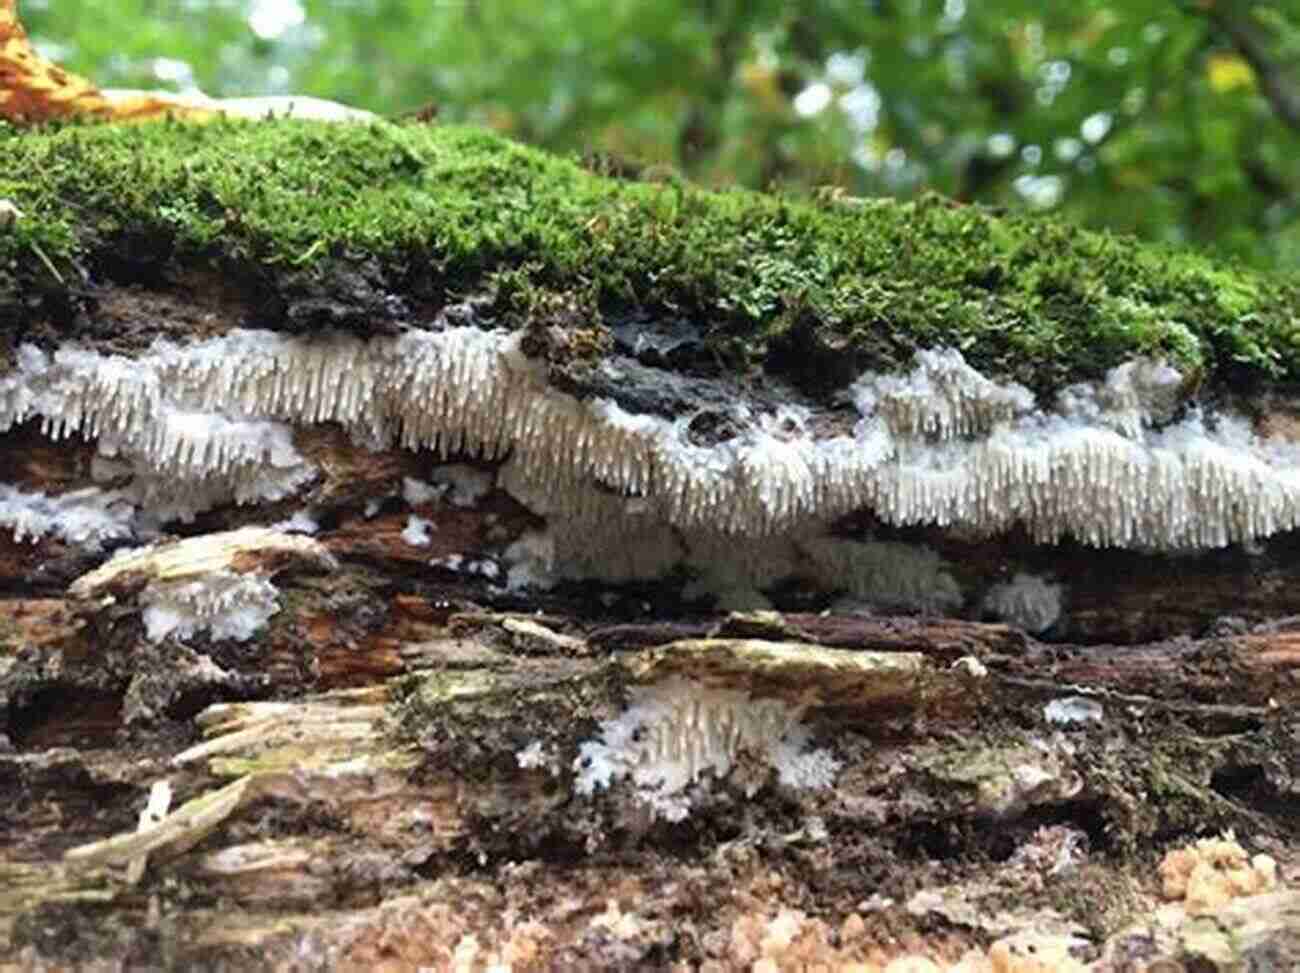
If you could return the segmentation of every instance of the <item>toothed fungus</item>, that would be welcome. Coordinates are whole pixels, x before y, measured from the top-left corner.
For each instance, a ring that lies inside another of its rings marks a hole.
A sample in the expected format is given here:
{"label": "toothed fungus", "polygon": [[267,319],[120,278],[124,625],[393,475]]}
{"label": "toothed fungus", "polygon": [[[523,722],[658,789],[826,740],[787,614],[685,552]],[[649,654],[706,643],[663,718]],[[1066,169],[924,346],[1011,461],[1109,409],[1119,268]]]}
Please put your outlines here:
{"label": "toothed fungus", "polygon": [[1010,622],[1031,633],[1040,633],[1051,627],[1060,617],[1062,610],[1062,585],[1050,584],[1038,577],[1021,572],[1015,575],[1011,582],[994,585],[985,596],[983,607],[986,612],[1002,620]]}
{"label": "toothed fungus", "polygon": [[213,640],[227,639],[246,641],[280,609],[276,588],[265,579],[222,570],[207,573],[201,578],[186,581],[150,583],[141,593],[142,618],[148,638],[155,642],[172,635],[183,641],[206,631]]}
{"label": "toothed fungus", "polygon": [[[933,525],[985,536],[1021,526],[1039,543],[1074,537],[1088,545],[1194,550],[1250,540],[1300,526],[1300,445],[1257,436],[1245,419],[1225,411],[1210,417],[1184,400],[1180,373],[1157,361],[1132,361],[1112,370],[1101,383],[1069,385],[1052,408],[1039,407],[1026,389],[982,377],[953,349],[920,352],[906,375],[863,375],[850,389],[859,417],[851,433],[818,434],[809,409],[733,403],[734,437],[702,446],[690,438],[690,418],[635,414],[607,399],[580,400],[548,384],[543,366],[523,356],[520,335],[466,325],[364,340],[339,334],[301,337],[244,329],[182,345],[162,340],[134,359],[66,346],[50,355],[28,344],[18,348],[15,367],[0,380],[0,431],[37,417],[48,435],[98,437],[98,491],[43,498],[2,487],[0,521],[26,537],[56,531],[91,548],[107,539],[141,535],[219,504],[275,501],[294,494],[317,475],[292,442],[293,425],[337,422],[365,449],[402,448],[504,461],[493,474],[457,464],[434,467],[431,484],[407,478],[402,492],[410,503],[474,504],[495,485],[548,521],[503,552],[510,588],[548,587],[563,579],[641,580],[684,568],[696,578],[682,592],[734,610],[767,607],[763,591],[786,578],[806,579],[875,610],[952,613],[967,601],[946,564],[928,548],[824,536],[828,522],[864,508],[888,525]],[[985,609],[1033,631],[1047,629],[1060,614],[1060,588],[1023,574],[987,593]],[[428,537],[417,517],[403,535],[417,546]]]}
{"label": "toothed fungus", "polygon": [[[304,338],[244,330],[182,346],[162,341],[136,360],[65,347],[51,355],[23,345],[15,369],[0,381],[0,430],[37,416],[48,434],[98,436],[103,458],[128,463],[135,503],[193,515],[197,487],[205,504],[280,499],[314,474],[292,445],[288,424],[338,422],[360,442],[491,458],[510,454],[497,482],[589,544],[592,530],[616,520],[707,535],[765,537],[804,528],[864,507],[892,525],[931,524],[991,533],[1022,523],[1036,540],[1050,543],[1071,534],[1088,544],[1201,549],[1264,536],[1300,525],[1300,447],[1256,437],[1246,421],[1226,412],[1210,420],[1194,408],[1168,424],[1178,374],[1158,363],[1134,362],[1116,369],[1099,386],[1075,385],[1061,392],[1056,410],[1038,410],[1023,387],[998,385],[968,367],[957,351],[923,352],[907,376],[864,376],[853,388],[861,418],[853,434],[817,438],[793,411],[774,435],[772,418],[738,412],[742,434],[714,446],[692,445],[682,421],[632,414],[605,399],[584,403],[553,388],[518,349],[518,336],[466,326],[363,341],[343,336]],[[456,502],[473,502],[489,482],[446,471]]]}
{"label": "toothed fungus", "polygon": [[293,564],[320,569],[336,566],[333,558],[320,543],[308,536],[255,527],[199,536],[175,542],[120,552],[99,568],[75,580],[68,592],[78,602],[95,604],[104,598],[118,600],[134,593],[148,639],[156,642],[171,636],[183,640],[205,632],[215,639],[249,640],[279,609],[278,593],[268,576]]}
{"label": "toothed fungus", "polygon": [[54,535],[66,542],[80,546],[90,551],[98,551],[106,541],[130,538],[133,533],[134,506],[120,492],[86,488],[51,497],[39,492],[28,492],[0,483],[0,525],[13,531],[15,541],[38,540],[47,535]]}
{"label": "toothed fungus", "polygon": [[685,679],[673,678],[651,685],[631,689],[631,705],[620,716],[603,724],[601,739],[582,743],[575,765],[577,792],[587,795],[629,777],[643,800],[660,816],[675,822],[687,816],[692,802],[688,789],[708,771],[716,778],[726,777],[743,750],[774,766],[782,785],[793,788],[830,788],[841,765],[827,750],[808,750],[809,732],[800,723],[804,710],[777,699],[754,699],[744,690],[713,689]]}

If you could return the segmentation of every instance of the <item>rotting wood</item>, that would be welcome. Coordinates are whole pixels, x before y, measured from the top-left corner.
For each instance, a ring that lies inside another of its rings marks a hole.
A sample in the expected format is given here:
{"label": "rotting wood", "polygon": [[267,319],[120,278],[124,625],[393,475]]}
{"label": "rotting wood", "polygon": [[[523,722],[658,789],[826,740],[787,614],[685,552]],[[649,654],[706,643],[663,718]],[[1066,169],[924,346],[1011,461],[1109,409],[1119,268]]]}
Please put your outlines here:
{"label": "rotting wood", "polygon": [[[476,440],[460,413],[412,431],[349,429],[325,407],[348,375],[330,371],[321,349],[335,346],[391,376],[367,357],[386,339],[457,332],[466,343],[511,320],[476,318],[493,294],[450,307],[439,290],[389,295],[363,274],[315,281],[306,270],[277,293],[285,328],[325,319],[336,331],[294,349],[268,331],[256,339],[321,368],[254,420],[305,472],[260,502],[197,504],[162,524],[150,523],[146,491],[118,498],[141,506],[121,532],[74,544],[47,521],[147,477],[82,427],[69,442],[32,417],[0,435],[0,463],[31,514],[30,531],[0,530],[0,785],[12,798],[0,811],[0,954],[32,967],[111,962],[142,967],[519,968],[872,969],[908,953],[956,964],[966,952],[1120,971],[1130,959],[1224,969],[1296,957],[1300,740],[1293,718],[1299,659],[1288,618],[1300,609],[1295,532],[1255,539],[1225,508],[1208,510],[1250,543],[1175,554],[1032,542],[1018,526],[993,536],[885,521],[866,509],[746,548],[724,531],[670,572],[636,571],[684,548],[681,522],[644,523],[660,467],[637,473],[651,430],[682,421],[684,441],[712,460],[759,432],[774,451],[797,435],[803,409],[811,447],[866,420],[836,394],[783,384],[793,365],[738,376],[642,358],[627,339],[642,323],[593,324],[587,302],[541,294],[517,348],[498,334],[489,371],[503,402],[569,431],[564,454],[532,448],[534,461],[589,463],[558,487],[519,464],[520,441]],[[210,268],[166,265],[157,284],[90,279],[85,307],[6,338],[4,382],[22,343],[29,363],[78,339],[123,384],[154,341],[217,340],[260,316],[264,292]],[[1279,882],[1203,915],[1161,900],[1159,853],[1226,829],[1276,863]],[[962,415],[960,395],[918,412],[904,393],[889,401],[903,427],[958,432],[953,449],[1029,400],[1005,385]],[[581,520],[569,563],[601,563],[607,545],[628,556],[611,578],[548,575],[546,528],[563,517],[566,489],[629,530]],[[178,621],[179,587],[217,578],[255,609],[242,627],[209,610]],[[195,427],[191,458],[244,413],[208,415],[193,400],[170,416]],[[629,757],[671,764],[685,783],[668,796],[640,778]],[[1284,453],[1295,432],[1266,409],[1254,426]],[[617,449],[597,476],[590,436],[615,428]],[[745,559],[782,563],[787,574],[745,573]],[[407,377],[435,406],[460,386],[427,387]],[[750,482],[757,452],[720,484]],[[769,514],[760,490],[733,495]],[[890,378],[864,376],[888,399]],[[1107,421],[1143,425],[1120,408]],[[715,611],[710,596],[748,607]]]}

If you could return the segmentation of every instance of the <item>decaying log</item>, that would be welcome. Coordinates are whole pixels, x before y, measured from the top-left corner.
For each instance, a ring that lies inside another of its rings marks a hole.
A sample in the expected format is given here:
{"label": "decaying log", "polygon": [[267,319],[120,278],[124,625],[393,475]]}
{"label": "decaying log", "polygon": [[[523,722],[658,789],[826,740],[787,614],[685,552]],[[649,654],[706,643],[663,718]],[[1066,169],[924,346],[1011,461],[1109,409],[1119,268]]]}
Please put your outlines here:
{"label": "decaying log", "polygon": [[[1086,235],[1069,245],[1080,269],[1113,260],[1062,329],[1035,288],[1055,273],[1041,227],[926,203],[838,209],[609,182],[479,133],[270,124],[128,133],[98,127],[8,135],[4,150],[50,168],[0,231],[0,931],[0,960],[21,968],[898,970],[1239,970],[1300,968],[1300,734],[1292,712],[1300,697],[1300,463],[1290,285],[1193,262],[1191,271]],[[71,153],[133,210],[121,217],[59,163]],[[804,267],[825,266],[825,301],[794,297]],[[1240,360],[1252,319],[1271,369]],[[1115,314],[1141,311],[1148,332],[1116,335]],[[953,276],[946,254],[965,251],[982,265]],[[223,195],[248,169],[257,177],[240,200]],[[113,182],[124,157],[142,185]],[[909,298],[934,273],[934,302]],[[739,254],[728,241],[763,226]]]}

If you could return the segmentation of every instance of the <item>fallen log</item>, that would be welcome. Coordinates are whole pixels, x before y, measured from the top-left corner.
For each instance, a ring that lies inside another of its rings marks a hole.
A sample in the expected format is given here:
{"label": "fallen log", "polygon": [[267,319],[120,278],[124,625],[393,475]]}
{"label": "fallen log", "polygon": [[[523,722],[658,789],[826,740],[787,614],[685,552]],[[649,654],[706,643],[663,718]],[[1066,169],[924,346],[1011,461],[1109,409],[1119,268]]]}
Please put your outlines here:
{"label": "fallen log", "polygon": [[[1175,265],[1134,245],[930,201],[853,208],[606,180],[482,133],[386,124],[349,127],[272,122],[0,132],[1,149],[24,172],[0,251],[0,785],[0,956],[31,968],[111,962],[143,967],[861,969],[1027,969],[1234,968],[1296,956],[1296,543],[1300,504],[1293,422],[1295,286],[1186,256]],[[1029,269],[990,291],[951,263],[1065,260],[1105,278],[1066,326],[1043,315]],[[1160,860],[1228,830],[1236,836],[1202,852],[1224,896],[1167,893]],[[818,283],[839,315],[818,316],[781,290],[820,260],[836,269]],[[1233,360],[1223,335],[1271,343],[1268,368]],[[1137,307],[1145,331],[1127,338],[1106,323]],[[900,301],[917,286],[936,300],[879,307],[863,287]],[[1214,297],[1226,274],[1243,278],[1231,311]]]}

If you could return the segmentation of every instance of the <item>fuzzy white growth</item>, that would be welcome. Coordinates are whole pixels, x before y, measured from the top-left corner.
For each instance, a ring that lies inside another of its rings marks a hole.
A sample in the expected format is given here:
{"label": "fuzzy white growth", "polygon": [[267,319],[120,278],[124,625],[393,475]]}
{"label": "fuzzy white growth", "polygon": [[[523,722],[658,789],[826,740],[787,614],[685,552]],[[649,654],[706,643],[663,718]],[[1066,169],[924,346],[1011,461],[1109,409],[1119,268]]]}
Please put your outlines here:
{"label": "fuzzy white growth", "polygon": [[408,517],[407,523],[401,534],[401,538],[406,544],[419,547],[428,546],[431,541],[431,532],[434,526],[429,520],[412,515]]}
{"label": "fuzzy white growth", "polygon": [[410,506],[418,506],[439,502],[446,491],[446,486],[435,486],[423,481],[410,477],[403,477],[402,497]]}
{"label": "fuzzy white growth", "polygon": [[[1206,419],[1193,410],[1171,425],[1182,394],[1181,376],[1158,362],[1132,362],[1113,370],[1104,382],[1065,389],[1052,412],[1037,411],[1026,389],[992,382],[968,366],[956,350],[923,352],[908,375],[864,376],[852,388],[862,418],[853,433],[819,440],[798,408],[760,416],[735,407],[739,435],[714,447],[695,446],[688,437],[689,415],[675,422],[631,413],[609,401],[581,402],[547,385],[542,371],[519,352],[518,337],[464,326],[364,341],[344,336],[301,338],[246,330],[180,347],[161,341],[137,360],[63,348],[51,357],[28,345],[19,349],[16,368],[0,380],[0,429],[38,415],[49,434],[98,436],[107,452],[128,459],[140,503],[167,509],[166,490],[209,503],[286,496],[312,475],[277,424],[341,423],[361,443],[495,458],[510,453],[496,483],[567,531],[629,517],[642,523],[616,529],[757,537],[801,531],[863,507],[890,525],[935,525],[991,534],[1022,524],[1036,541],[1054,542],[1070,534],[1088,544],[1159,549],[1217,547],[1300,526],[1300,447],[1262,440],[1232,415]],[[481,496],[462,476],[454,494]]]}
{"label": "fuzzy white growth", "polygon": [[[790,538],[773,537],[748,540],[741,543],[724,535],[703,533],[682,538],[675,546],[682,552],[677,558],[696,576],[682,591],[686,599],[713,598],[716,609],[726,611],[743,611],[762,610],[772,607],[760,591],[795,573],[799,565],[797,551]],[[657,552],[672,568],[671,547],[665,546]],[[603,545],[592,545],[592,553],[605,552]]]}
{"label": "fuzzy white growth", "polygon": [[880,414],[896,434],[909,437],[935,437],[944,440],[986,432],[996,423],[1028,412],[1035,406],[1032,394],[1020,384],[999,385],[986,378],[966,363],[960,352],[954,349],[920,350],[916,355],[914,369],[909,375],[865,375],[849,390],[862,415]]}
{"label": "fuzzy white growth", "polygon": [[454,507],[467,508],[476,506],[494,487],[495,474],[462,464],[445,464],[432,469],[430,477],[432,482],[447,491],[447,498]]}
{"label": "fuzzy white growth", "polygon": [[404,476],[402,494],[404,501],[413,506],[435,503],[445,500],[455,507],[464,508],[473,507],[494,488],[495,474],[463,464],[442,464],[431,469],[428,482]]}
{"label": "fuzzy white growth", "polygon": [[516,752],[517,763],[520,768],[528,769],[545,768],[550,762],[551,756],[547,747],[539,740],[535,740],[526,747]]}
{"label": "fuzzy white growth", "polygon": [[213,640],[229,639],[245,642],[280,609],[276,588],[265,578],[222,569],[193,580],[173,582],[153,581],[140,593],[142,616],[148,638],[156,642],[171,635],[183,641],[206,630]]}
{"label": "fuzzy white growth", "polygon": [[[500,577],[500,569],[497,563],[490,558],[481,558],[467,557],[461,554],[453,554],[442,557],[430,559],[429,564],[435,567],[440,567],[453,572],[480,576],[489,580],[494,581]],[[518,580],[515,588],[527,586],[524,581]]]}
{"label": "fuzzy white growth", "polygon": [[1044,707],[1044,717],[1050,723],[1057,725],[1066,725],[1093,722],[1102,722],[1104,718],[1104,710],[1101,704],[1094,700],[1079,696],[1070,696],[1050,701]]}
{"label": "fuzzy white growth", "polygon": [[36,540],[51,534],[66,542],[84,547],[89,550],[99,550],[105,541],[132,537],[133,506],[120,492],[86,488],[51,497],[39,492],[25,492],[9,485],[0,484],[0,527],[9,527],[17,541]]}
{"label": "fuzzy white growth", "polygon": [[720,779],[728,774],[742,751],[765,760],[776,769],[782,785],[798,788],[825,788],[831,786],[841,764],[827,751],[807,749],[808,731],[799,723],[804,711],[776,699],[752,699],[745,691],[709,688],[677,677],[651,686],[632,689],[630,707],[617,718],[603,723],[601,739],[582,743],[575,763],[577,792],[587,795],[629,776],[640,794],[658,816],[679,821],[690,812],[689,788],[707,771]]}
{"label": "fuzzy white growth", "polygon": [[[57,440],[78,434],[98,439],[91,475],[100,483],[113,485],[113,501],[148,513],[137,526],[150,526],[176,519],[191,520],[197,512],[225,503],[252,503],[284,499],[310,480],[314,472],[293,447],[290,427],[282,423],[244,417],[234,410],[213,408],[196,397],[174,364],[175,347],[161,343],[142,362],[65,347],[51,356],[30,345],[20,346],[15,370],[0,380],[0,432],[33,417],[41,417],[43,431]],[[195,347],[199,361],[221,354],[211,341]]]}
{"label": "fuzzy white growth", "polygon": [[229,503],[252,504],[282,500],[291,495],[313,478],[313,472],[306,465],[281,471],[275,467],[248,465],[232,475],[213,475],[194,480],[161,476],[145,469],[132,473],[129,481],[119,490],[137,509],[136,524],[139,532],[153,529],[173,521],[192,522],[197,514]]}
{"label": "fuzzy white growth", "polygon": [[848,598],[853,602],[864,603],[882,611],[916,611],[932,615],[948,613],[961,608],[964,596],[941,557],[928,547],[887,542],[862,543],[818,536],[801,546],[813,565],[812,578],[824,589],[846,588]]}
{"label": "fuzzy white growth", "polygon": [[291,517],[272,525],[271,529],[287,533],[300,533],[310,535],[314,535],[319,532],[320,526],[311,509],[307,508],[295,511]]}
{"label": "fuzzy white growth", "polygon": [[243,467],[268,467],[276,469],[292,469],[301,465],[302,459],[293,447],[290,429],[281,423],[230,419],[220,413],[183,411],[164,406],[162,413],[143,430],[109,430],[99,436],[98,451],[101,456],[131,458],[158,475],[195,480],[213,475],[228,476]]}
{"label": "fuzzy white growth", "polygon": [[974,680],[980,680],[988,677],[988,667],[975,656],[968,655],[959,658],[951,664],[950,669],[956,670],[962,673],[967,677]]}
{"label": "fuzzy white growth", "polygon": [[508,564],[506,586],[510,591],[518,591],[528,588],[547,590],[555,586],[558,580],[554,573],[555,552],[553,535],[548,531],[528,531],[506,549],[502,559]]}
{"label": "fuzzy white growth", "polygon": [[983,606],[986,612],[1034,634],[1047,630],[1058,620],[1062,611],[1062,585],[1050,584],[1038,577],[1024,573],[1017,573],[1011,582],[997,584],[991,587],[984,599]]}
{"label": "fuzzy white growth", "polygon": [[1124,363],[1110,371],[1099,387],[1084,382],[1068,386],[1057,395],[1058,409],[1062,415],[1102,425],[1131,438],[1139,438],[1144,428],[1169,420],[1177,406],[1183,378],[1179,372],[1162,361],[1137,360]]}

